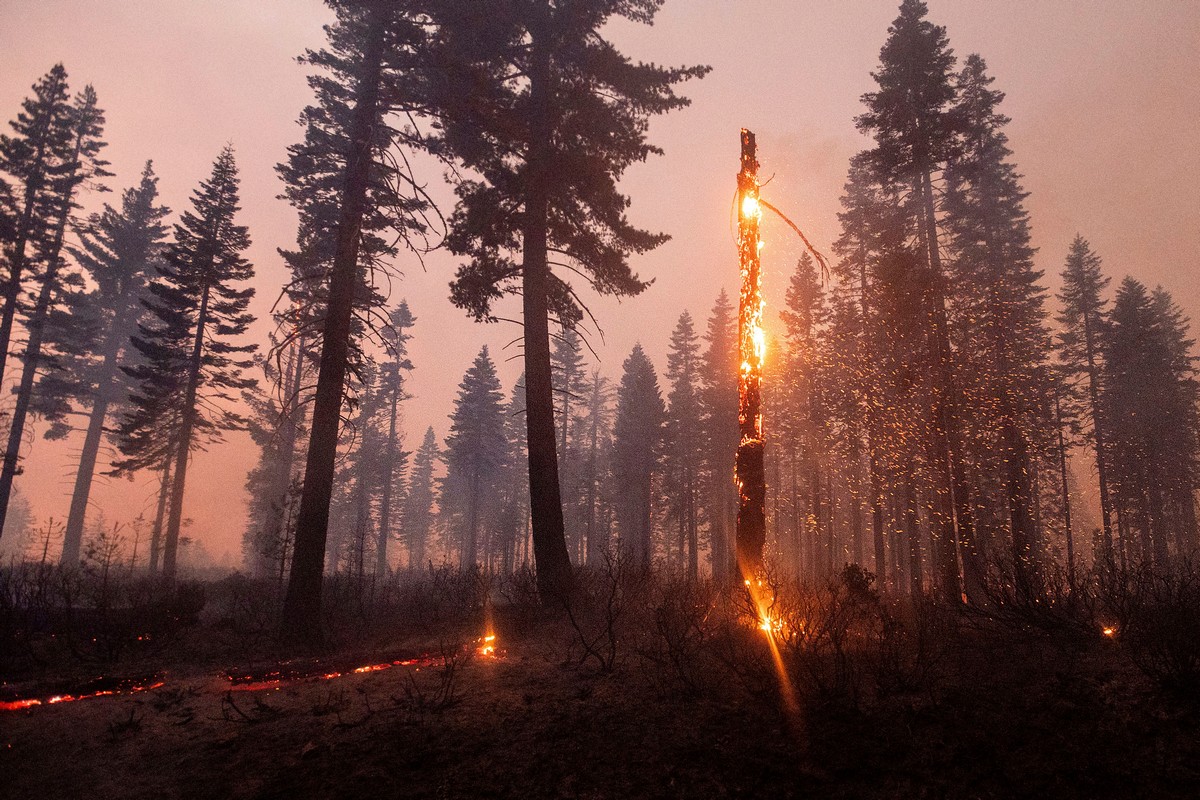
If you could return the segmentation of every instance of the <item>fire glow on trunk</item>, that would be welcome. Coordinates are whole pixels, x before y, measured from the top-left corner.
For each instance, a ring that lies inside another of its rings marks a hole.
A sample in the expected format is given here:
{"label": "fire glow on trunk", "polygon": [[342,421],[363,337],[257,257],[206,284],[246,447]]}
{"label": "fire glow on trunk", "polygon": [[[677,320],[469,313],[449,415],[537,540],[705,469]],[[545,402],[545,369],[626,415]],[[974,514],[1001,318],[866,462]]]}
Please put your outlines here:
{"label": "fire glow on trunk", "polygon": [[741,157],[738,177],[738,243],[741,283],[739,310],[739,444],[736,455],[735,479],[739,494],[739,503],[736,528],[736,545],[738,566],[744,578],[750,578],[761,569],[765,540],[765,489],[763,425],[761,395],[761,380],[765,349],[765,335],[762,327],[764,304],[762,297],[760,263],[762,206],[759,199],[758,168],[755,135],[743,128],[740,135]]}

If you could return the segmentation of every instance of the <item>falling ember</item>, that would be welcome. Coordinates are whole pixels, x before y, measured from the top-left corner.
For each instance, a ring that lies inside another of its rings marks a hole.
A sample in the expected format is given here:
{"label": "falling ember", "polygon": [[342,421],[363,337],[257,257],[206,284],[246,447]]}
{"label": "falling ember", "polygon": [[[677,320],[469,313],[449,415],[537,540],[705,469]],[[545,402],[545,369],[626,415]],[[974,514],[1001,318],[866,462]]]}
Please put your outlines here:
{"label": "falling ember", "polygon": [[761,243],[759,231],[762,215],[757,176],[756,139],[751,131],[742,128],[740,136],[741,150],[741,168],[738,174],[739,212],[738,241],[741,281],[739,309],[739,422],[740,440],[736,455],[735,476],[739,494],[736,534],[738,567],[745,578],[754,575],[761,569],[765,537],[765,487],[763,426],[761,396],[761,379],[765,348],[765,334],[762,326],[764,305],[761,289],[760,255]]}

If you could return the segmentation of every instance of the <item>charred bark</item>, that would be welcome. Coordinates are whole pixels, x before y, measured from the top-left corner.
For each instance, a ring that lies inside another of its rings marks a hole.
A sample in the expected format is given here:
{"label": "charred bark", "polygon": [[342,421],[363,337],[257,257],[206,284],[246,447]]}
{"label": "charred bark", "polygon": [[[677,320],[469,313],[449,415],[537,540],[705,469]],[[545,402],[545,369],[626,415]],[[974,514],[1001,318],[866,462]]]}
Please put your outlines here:
{"label": "charred bark", "polygon": [[740,442],[736,453],[735,472],[739,495],[736,536],[737,563],[743,577],[747,578],[762,568],[765,540],[765,482],[761,384],[762,360],[756,335],[761,336],[761,281],[759,251],[759,222],[756,141],[752,132],[742,128],[740,135],[741,152],[738,185],[739,232],[738,240],[742,287],[739,306],[739,347],[741,367],[739,371],[739,422]]}

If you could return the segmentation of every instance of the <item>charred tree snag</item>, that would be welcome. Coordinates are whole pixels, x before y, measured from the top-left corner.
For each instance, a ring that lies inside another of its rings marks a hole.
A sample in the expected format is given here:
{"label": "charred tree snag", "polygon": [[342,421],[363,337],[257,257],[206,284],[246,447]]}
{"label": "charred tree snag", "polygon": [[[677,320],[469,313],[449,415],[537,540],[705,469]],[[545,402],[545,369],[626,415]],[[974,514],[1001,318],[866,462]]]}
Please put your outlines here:
{"label": "charred tree snag", "polygon": [[738,177],[738,241],[741,281],[738,330],[740,363],[739,374],[739,424],[740,438],[736,456],[735,476],[739,494],[736,534],[737,562],[744,578],[761,569],[765,539],[765,490],[763,426],[761,392],[761,380],[765,342],[762,324],[763,307],[759,251],[760,247],[759,229],[762,215],[757,177],[756,141],[753,132],[742,128],[740,137],[741,149],[741,167]]}

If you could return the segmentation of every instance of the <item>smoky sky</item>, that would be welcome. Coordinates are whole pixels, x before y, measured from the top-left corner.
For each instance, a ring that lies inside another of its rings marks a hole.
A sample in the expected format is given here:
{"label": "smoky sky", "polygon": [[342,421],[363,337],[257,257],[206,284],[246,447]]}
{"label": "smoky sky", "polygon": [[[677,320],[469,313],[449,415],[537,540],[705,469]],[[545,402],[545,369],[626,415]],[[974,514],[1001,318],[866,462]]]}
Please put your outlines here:
{"label": "smoky sky", "polygon": [[[670,64],[710,64],[713,73],[682,88],[693,106],[651,123],[651,139],[667,153],[630,169],[623,182],[633,222],[672,235],[670,243],[635,261],[635,269],[654,284],[640,298],[590,303],[604,331],[589,335],[605,374],[618,378],[621,362],[638,340],[662,371],[668,335],[684,308],[702,325],[721,287],[736,297],[737,267],[730,222],[740,126],[758,133],[766,198],[796,221],[825,253],[839,231],[836,215],[849,157],[867,144],[852,124],[898,4],[889,0],[833,3],[790,0],[669,0],[654,27],[615,24],[610,35],[630,56]],[[945,27],[957,56],[981,53],[1005,98],[1010,145],[1027,191],[1038,264],[1053,291],[1070,240],[1079,232],[1089,239],[1116,283],[1126,274],[1170,290],[1191,318],[1200,316],[1200,153],[1197,123],[1200,119],[1200,4],[1192,2],[929,0],[930,18]],[[329,11],[314,0],[0,0],[0,114],[10,120],[35,79],[62,60],[76,89],[93,83],[107,115],[107,155],[117,176],[108,183],[117,192],[135,181],[145,160],[154,159],[164,201],[178,213],[224,143],[233,142],[242,174],[242,218],[255,241],[248,255],[257,267],[254,340],[264,341],[285,271],[277,251],[294,240],[295,215],[282,199],[274,167],[301,133],[294,120],[311,97],[295,55],[321,45]],[[508,387],[520,372],[514,326],[473,324],[446,300],[454,259],[436,253],[421,263],[407,255],[398,259],[392,299],[407,299],[417,319],[410,348],[414,367],[404,414],[410,448],[430,424],[443,437],[457,382],[481,346],[488,343]],[[246,436],[234,435],[195,458],[183,511],[212,555],[236,561],[244,519],[244,477],[257,455]],[[65,518],[77,442],[47,443],[36,425],[17,488],[33,501],[35,519]],[[780,224],[767,223],[764,259],[768,321],[774,321],[801,244]],[[145,475],[96,487],[91,518],[126,523],[153,501],[153,480]],[[422,176],[451,210],[439,167],[427,164]],[[85,197],[89,211],[119,194]]]}

